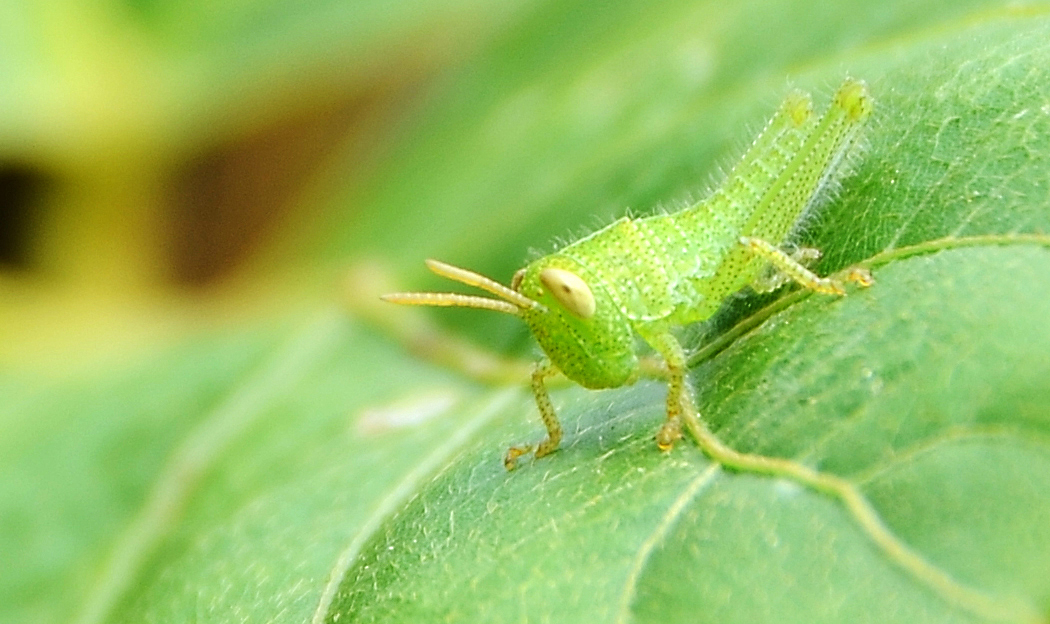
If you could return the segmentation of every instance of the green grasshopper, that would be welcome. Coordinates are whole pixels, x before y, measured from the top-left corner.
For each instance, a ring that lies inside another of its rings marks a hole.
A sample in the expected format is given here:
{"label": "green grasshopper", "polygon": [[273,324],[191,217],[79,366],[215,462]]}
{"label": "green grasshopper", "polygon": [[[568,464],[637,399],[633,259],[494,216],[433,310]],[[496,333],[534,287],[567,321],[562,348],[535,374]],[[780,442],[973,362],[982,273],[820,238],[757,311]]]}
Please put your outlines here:
{"label": "green grasshopper", "polygon": [[[382,298],[398,304],[479,308],[512,314],[525,320],[546,356],[534,368],[530,382],[547,435],[539,444],[510,447],[504,462],[511,470],[519,457],[534,451],[537,459],[557,449],[563,433],[546,389],[546,379],[559,374],[589,389],[613,388],[633,383],[651,367],[635,352],[637,334],[663,359],[658,368],[668,385],[667,420],[655,435],[658,446],[667,451],[680,436],[683,412],[695,409],[686,382],[687,356],[672,329],[710,318],[728,296],[749,285],[766,290],[790,279],[817,293],[845,295],[842,283],[813,274],[801,262],[808,250],[794,256],[779,249],[828,186],[841,176],[850,154],[856,151],[864,121],[870,116],[873,104],[865,82],[847,79],[836,93],[826,114],[816,117],[808,93],[792,92],[720,187],[705,200],[675,213],[635,219],[625,217],[547,256],[535,260],[515,274],[509,288],[479,274],[433,260],[426,263],[435,274],[487,291],[500,299],[449,293],[394,293]],[[845,278],[867,287],[872,281],[867,272],[857,268]]]}

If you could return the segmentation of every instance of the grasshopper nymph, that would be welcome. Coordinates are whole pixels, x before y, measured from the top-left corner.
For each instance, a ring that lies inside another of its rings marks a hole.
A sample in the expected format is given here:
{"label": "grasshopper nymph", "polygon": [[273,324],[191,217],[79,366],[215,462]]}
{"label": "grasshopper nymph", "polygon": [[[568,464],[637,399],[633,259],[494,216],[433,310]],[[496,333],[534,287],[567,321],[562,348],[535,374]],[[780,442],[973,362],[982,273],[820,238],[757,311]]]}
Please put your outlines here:
{"label": "grasshopper nymph", "polygon": [[[563,434],[544,382],[558,373],[591,390],[632,384],[643,370],[634,346],[636,333],[662,358],[668,385],[667,418],[655,437],[660,449],[669,449],[681,435],[682,411],[693,407],[686,383],[686,355],[672,328],[708,319],[729,295],[761,281],[768,265],[781,276],[819,293],[844,295],[842,283],[815,275],[780,247],[827,184],[842,174],[843,164],[858,143],[862,125],[872,111],[872,100],[864,82],[847,79],[835,94],[828,111],[821,117],[814,115],[808,94],[792,92],[721,186],[709,198],[676,213],[633,219],[626,217],[517,271],[509,288],[476,273],[431,260],[426,263],[438,275],[485,290],[500,299],[448,293],[395,293],[382,298],[400,304],[483,308],[521,316],[546,355],[532,373],[532,389],[548,435],[538,444],[510,448],[504,461],[509,470],[523,454],[547,455],[556,449]],[[867,286],[871,276],[858,269],[847,278]]]}

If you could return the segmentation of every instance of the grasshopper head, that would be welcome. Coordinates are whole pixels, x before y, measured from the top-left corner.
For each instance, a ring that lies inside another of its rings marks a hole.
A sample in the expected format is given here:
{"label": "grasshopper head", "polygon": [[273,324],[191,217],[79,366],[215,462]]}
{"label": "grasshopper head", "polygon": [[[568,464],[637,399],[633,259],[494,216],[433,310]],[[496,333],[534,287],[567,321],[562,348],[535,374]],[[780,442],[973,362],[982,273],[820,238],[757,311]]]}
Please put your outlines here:
{"label": "grasshopper head", "polygon": [[587,273],[585,268],[569,258],[555,254],[539,259],[517,273],[512,283],[513,290],[540,304],[537,308],[525,310],[521,314],[547,356],[569,378],[587,388],[605,388],[621,386],[629,382],[637,371],[638,362],[635,350],[633,329],[625,315],[609,296],[604,286]]}
{"label": "grasshopper head", "polygon": [[517,273],[510,288],[476,273],[433,260],[427,260],[428,267],[437,274],[496,295],[499,299],[450,293],[398,293],[382,296],[384,300],[400,304],[466,307],[486,309],[517,315],[525,321],[551,362],[570,379],[588,388],[606,388],[624,385],[634,377],[638,365],[632,328],[627,318],[609,297],[604,287],[591,277],[582,266],[563,256],[553,255],[537,260]]}

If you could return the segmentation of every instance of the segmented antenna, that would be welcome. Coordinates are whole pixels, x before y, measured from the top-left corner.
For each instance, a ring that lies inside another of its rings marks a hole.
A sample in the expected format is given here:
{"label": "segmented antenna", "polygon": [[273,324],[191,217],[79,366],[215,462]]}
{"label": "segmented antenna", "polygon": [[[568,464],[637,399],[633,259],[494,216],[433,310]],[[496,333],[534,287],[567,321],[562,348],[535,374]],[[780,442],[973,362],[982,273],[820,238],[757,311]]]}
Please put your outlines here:
{"label": "segmented antenna", "polygon": [[497,296],[500,300],[477,296],[465,295],[454,293],[427,293],[423,292],[395,293],[380,296],[382,300],[405,305],[414,305],[460,307],[484,309],[520,316],[522,310],[540,307],[539,303],[491,279],[477,273],[429,258],[426,262],[429,269],[436,274],[454,281],[478,288]]}

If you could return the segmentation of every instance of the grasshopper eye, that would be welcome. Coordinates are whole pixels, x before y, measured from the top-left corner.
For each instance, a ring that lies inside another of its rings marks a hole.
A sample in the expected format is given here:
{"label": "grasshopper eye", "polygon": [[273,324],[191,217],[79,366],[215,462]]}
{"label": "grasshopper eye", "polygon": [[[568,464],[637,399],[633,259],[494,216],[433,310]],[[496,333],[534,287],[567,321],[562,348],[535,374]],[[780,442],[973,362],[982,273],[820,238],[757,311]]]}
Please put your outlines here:
{"label": "grasshopper eye", "polygon": [[542,283],[555,298],[571,313],[582,319],[589,319],[595,314],[596,302],[590,289],[580,277],[568,271],[555,268],[545,268],[540,273],[540,279]]}

